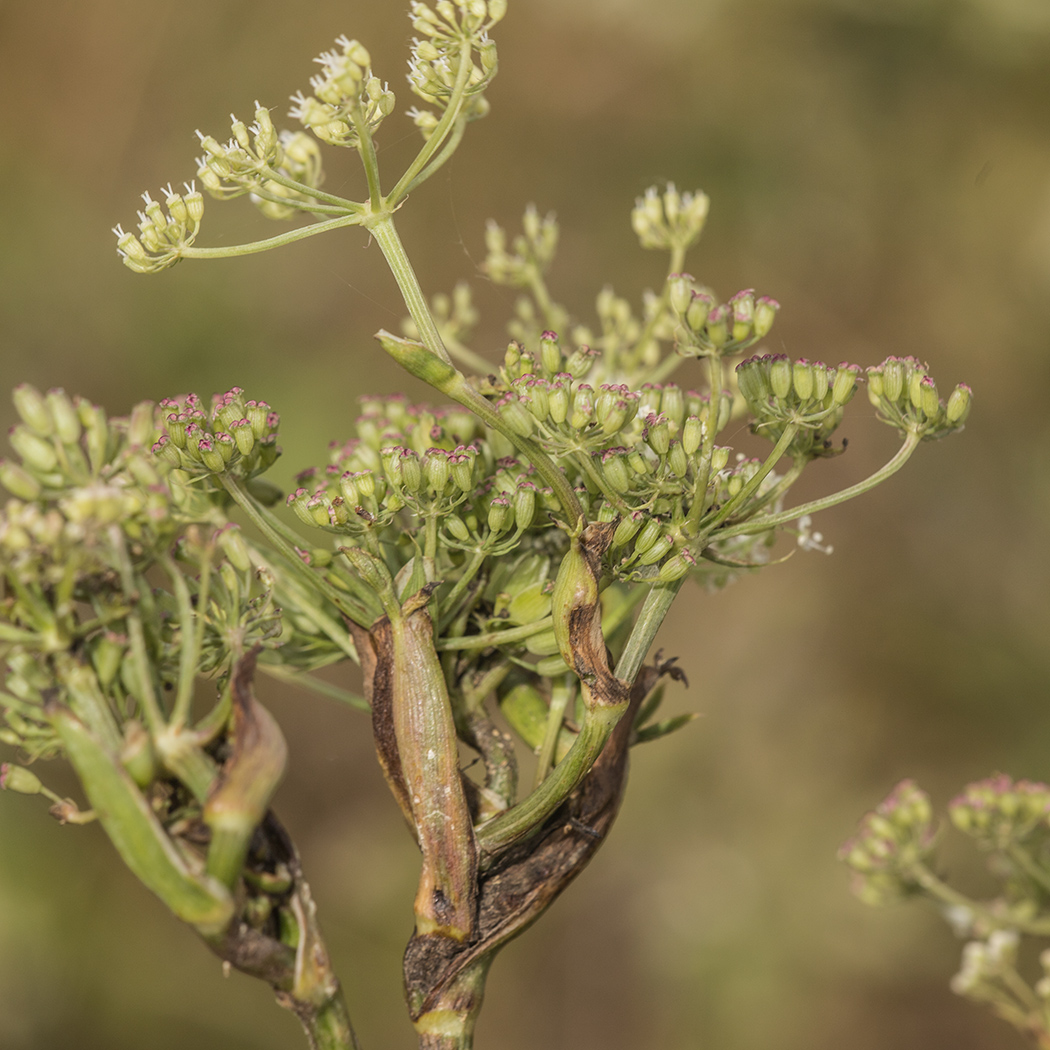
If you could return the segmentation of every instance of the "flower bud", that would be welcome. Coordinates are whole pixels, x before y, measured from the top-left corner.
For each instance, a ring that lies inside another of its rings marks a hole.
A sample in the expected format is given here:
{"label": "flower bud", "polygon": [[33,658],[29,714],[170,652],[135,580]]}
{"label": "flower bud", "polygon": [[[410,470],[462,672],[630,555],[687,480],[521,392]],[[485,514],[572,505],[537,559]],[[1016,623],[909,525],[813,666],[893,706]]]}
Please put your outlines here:
{"label": "flower bud", "polygon": [[536,487],[534,483],[527,481],[521,481],[514,494],[513,506],[515,527],[519,530],[524,530],[530,526],[534,518],[536,505]]}
{"label": "flower bud", "polygon": [[421,490],[423,482],[422,468],[415,452],[406,448],[401,448],[399,452],[402,483],[405,490],[411,493],[417,493]]}
{"label": "flower bud", "polygon": [[898,357],[888,357],[881,367],[882,393],[886,400],[892,403],[898,401],[904,391],[904,380],[905,376],[904,363]]}
{"label": "flower bud", "polygon": [[669,450],[668,457],[668,463],[673,473],[680,478],[684,478],[688,471],[688,457],[681,443],[676,440],[672,440]]}
{"label": "flower bud", "polygon": [[704,424],[697,415],[691,415],[685,420],[681,435],[681,443],[686,456],[693,456],[700,447],[704,434]]}
{"label": "flower bud", "polygon": [[434,495],[441,495],[449,481],[451,474],[451,467],[449,461],[449,454],[446,450],[439,448],[430,448],[425,453],[423,463],[423,474],[428,490]]}
{"label": "flower bud", "polygon": [[850,400],[855,392],[857,380],[860,372],[860,367],[844,362],[837,367],[832,384],[832,400],[836,405],[843,406]]}
{"label": "flower bud", "polygon": [[0,460],[0,483],[13,495],[20,499],[28,501],[34,501],[39,498],[42,490],[39,481],[23,468],[17,464],[6,460]]}
{"label": "flower bud", "polygon": [[509,392],[494,404],[504,422],[512,432],[522,437],[529,437],[533,431],[534,419],[532,415],[516,394]]}
{"label": "flower bud", "polygon": [[490,531],[495,535],[499,535],[511,524],[510,503],[506,497],[501,495],[492,500],[488,511],[487,522]]}
{"label": "flower bud", "polygon": [[613,535],[611,546],[614,549],[622,547],[631,541],[647,520],[646,514],[641,511],[635,511],[621,519]]}
{"label": "flower bud", "polygon": [[729,338],[729,324],[731,317],[731,308],[726,304],[711,307],[706,320],[705,331],[708,341],[716,348],[724,347]]}
{"label": "flower bud", "polygon": [[660,568],[658,579],[661,583],[672,583],[684,577],[696,564],[696,560],[688,550],[682,550],[667,561]]}
{"label": "flower bud", "polygon": [[753,326],[753,331],[755,339],[763,339],[771,329],[780,306],[778,301],[768,296],[761,296],[755,302]]}
{"label": "flower bud", "polygon": [[24,424],[19,424],[9,430],[9,442],[28,468],[43,473],[52,472],[57,466],[58,461],[54,447],[50,442],[40,437]]}
{"label": "flower bud", "polygon": [[41,437],[48,437],[53,433],[55,428],[53,418],[45,399],[34,387],[26,382],[15,387],[12,393],[12,400],[19,415],[32,432]]}
{"label": "flower bud", "polygon": [[771,357],[769,365],[769,382],[773,395],[779,400],[784,400],[792,389],[793,374],[792,363],[786,355],[778,354]]}
{"label": "flower bud", "polygon": [[693,286],[693,278],[688,274],[672,274],[668,279],[668,288],[669,302],[672,309],[679,316],[685,315],[691,304],[694,295]]}
{"label": "flower bud", "polygon": [[686,324],[692,332],[700,332],[708,321],[710,314],[716,304],[713,296],[703,290],[693,292],[685,316]]}
{"label": "flower bud", "polygon": [[[552,421],[556,424],[564,423],[568,415],[570,400],[570,391],[567,383],[559,379],[555,379],[551,384],[549,394],[549,414]],[[566,377],[570,382],[572,377]]]}
{"label": "flower bud", "polygon": [[729,299],[728,304],[732,309],[732,321],[731,336],[734,342],[745,342],[752,333],[755,309],[754,290],[749,289],[737,293]]}
{"label": "flower bud", "polygon": [[969,413],[972,399],[972,389],[966,384],[959,384],[949,397],[946,408],[946,418],[949,423],[955,426],[959,426],[964,423]]}
{"label": "flower bud", "polygon": [[662,415],[651,414],[646,420],[646,425],[643,431],[643,437],[649,446],[657,455],[662,456],[666,455],[670,447],[671,435],[671,423]]}
{"label": "flower bud", "polygon": [[921,402],[921,410],[928,420],[932,421],[937,419],[942,412],[935,381],[931,376],[925,376],[920,380]]}
{"label": "flower bud", "polygon": [[677,385],[668,383],[664,386],[661,397],[660,406],[660,412],[670,420],[676,430],[681,427],[685,414],[685,401],[682,391]]}
{"label": "flower bud", "polygon": [[543,372],[547,377],[551,377],[563,370],[563,355],[558,343],[557,333],[547,330],[542,333],[539,346],[540,352],[540,365]]}
{"label": "flower bud", "polygon": [[673,546],[674,542],[673,538],[669,535],[664,535],[656,539],[640,556],[638,560],[638,564],[643,565],[649,565],[654,564],[666,556]]}
{"label": "flower bud", "polygon": [[643,554],[651,549],[660,537],[665,524],[658,518],[653,517],[646,520],[635,540],[635,553]]}
{"label": "flower bud", "polygon": [[37,794],[42,792],[43,786],[39,778],[27,768],[9,763],[3,763],[0,767],[0,789],[13,791],[24,794]]}
{"label": "flower bud", "polygon": [[814,376],[815,368],[806,358],[799,358],[792,366],[792,381],[795,392],[801,402],[809,401],[814,395],[815,378]]}
{"label": "flower bud", "polygon": [[565,365],[565,370],[575,379],[580,379],[589,371],[595,358],[599,355],[599,351],[593,350],[588,346],[580,345],[568,359]]}
{"label": "flower bud", "polygon": [[571,413],[569,417],[569,426],[574,430],[584,430],[594,419],[594,405],[593,390],[591,386],[582,383],[573,391]]}
{"label": "flower bud", "polygon": [[548,382],[544,379],[531,378],[525,385],[526,393],[523,398],[523,402],[536,420],[542,422],[546,420],[549,412]]}
{"label": "flower bud", "polygon": [[79,439],[82,431],[80,421],[75,408],[70,398],[60,388],[54,388],[45,395],[47,406],[55,425],[55,434],[62,443],[68,445],[76,443]]}
{"label": "flower bud", "polygon": [[611,449],[594,455],[601,460],[601,470],[604,480],[613,491],[619,494],[628,492],[632,483],[625,459],[625,449]]}

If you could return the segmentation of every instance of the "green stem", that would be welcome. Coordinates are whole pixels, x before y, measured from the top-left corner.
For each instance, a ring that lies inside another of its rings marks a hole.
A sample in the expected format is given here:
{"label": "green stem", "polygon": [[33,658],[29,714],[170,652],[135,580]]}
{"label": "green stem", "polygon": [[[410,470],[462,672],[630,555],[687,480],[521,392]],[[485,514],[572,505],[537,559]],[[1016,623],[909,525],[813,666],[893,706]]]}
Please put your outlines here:
{"label": "green stem", "polygon": [[258,663],[258,670],[281,682],[306,688],[324,696],[362,711],[369,711],[370,707],[366,699],[325,680],[305,672],[296,670],[278,664]]}
{"label": "green stem", "polygon": [[406,196],[428,179],[448,161],[457,149],[462,138],[466,127],[466,120],[460,116],[456,121],[451,133],[441,150],[426,167],[413,180],[404,190]]}
{"label": "green stem", "polygon": [[360,1045],[353,1029],[341,988],[339,991],[322,1005],[308,1013],[300,1013],[300,1019],[306,1031],[311,1050],[360,1050]]}
{"label": "green stem", "polygon": [[439,624],[438,635],[442,632],[452,620],[456,612],[456,604],[483,565],[487,557],[487,550],[479,550],[473,552],[471,559],[462,571],[456,582],[445,597],[439,597],[441,613],[438,620]]}
{"label": "green stem", "polygon": [[648,651],[684,581],[680,580],[667,584],[655,584],[648,594],[615,669],[616,676],[625,681],[633,682],[643,664]]}
{"label": "green stem", "polygon": [[921,862],[915,862],[906,873],[933,898],[942,903],[965,909],[980,919],[992,929],[1015,929],[1021,932],[1037,936],[1050,936],[1050,919],[1030,920],[1014,916],[1004,917],[950,887],[935,875]]}
{"label": "green stem", "polygon": [[180,257],[201,259],[238,257],[265,251],[299,241],[331,230],[353,225],[362,225],[362,218],[359,212],[319,223],[311,224],[270,238],[239,245],[210,248],[183,247],[179,251]]}
{"label": "green stem", "polygon": [[357,149],[365,171],[369,194],[370,206],[373,212],[378,211],[382,206],[382,198],[377,157],[374,142],[369,128],[363,119],[359,105],[355,105],[351,115],[358,138],[358,144]]}
{"label": "green stem", "polygon": [[362,612],[350,604],[345,596],[320,575],[309,568],[301,561],[296,550],[259,510],[254,501],[237,480],[226,474],[219,474],[219,478],[224,487],[253,523],[286,557],[286,565],[293,574],[310,589],[318,591],[342,612],[357,622]]}
{"label": "green stem", "polygon": [[476,829],[477,845],[482,854],[493,855],[534,831],[559,807],[578,785],[600,754],[626,707],[622,704],[615,706],[597,706],[588,711],[585,722],[567,754],[538,788],[512,808],[486,822]]}
{"label": "green stem", "polygon": [[451,363],[451,359],[445,347],[415,273],[395,227],[392,213],[386,213],[368,227],[377,242],[399,287],[406,306],[416,325],[420,339],[429,351],[446,363]]}
{"label": "green stem", "polygon": [[472,1050],[475,1024],[482,1005],[486,980],[494,955],[488,954],[466,967],[441,990],[431,1008],[415,1022],[420,1050]]}
{"label": "green stem", "polygon": [[904,443],[891,460],[868,478],[844,490],[782,512],[719,530],[716,538],[720,539],[766,531],[771,528],[832,507],[867,492],[897,472],[907,461],[918,446],[922,437],[921,433],[909,431]]}
{"label": "green stem", "polygon": [[538,755],[534,787],[539,788],[552,765],[566,710],[574,692],[573,686],[563,681],[552,686],[548,717],[544,737]]}
{"label": "green stem", "polygon": [[[657,305],[635,343],[635,359],[636,365],[638,360],[637,354],[644,353],[646,344],[653,339],[653,333],[661,318],[668,304],[670,294],[669,279],[673,274],[681,273],[684,265],[686,251],[681,245],[675,244],[671,250],[671,258],[661,295]],[[661,366],[668,360],[677,359],[677,354],[671,354],[669,358],[655,366],[647,381],[655,383],[663,380],[655,377]]]}
{"label": "green stem", "polygon": [[459,117],[473,64],[472,60],[473,42],[468,38],[461,41],[459,60],[456,77],[446,108],[435,128],[386,199],[387,206],[392,209],[399,204],[434,155],[443,145],[446,137]]}
{"label": "green stem", "polygon": [[[268,180],[311,197],[318,201],[323,201],[333,206],[341,208],[345,213],[354,212],[361,213],[366,209],[363,204],[324,191],[293,179],[268,166],[264,166],[258,170]],[[291,203],[285,199],[279,198],[277,203]]]}
{"label": "green stem", "polygon": [[123,591],[132,606],[127,615],[126,622],[132,659],[139,682],[139,695],[137,699],[143,711],[151,735],[155,735],[165,727],[165,719],[154,690],[151,664],[147,651],[143,624],[135,606],[135,598],[138,588],[130,558],[124,540],[124,535],[119,526],[114,525],[109,529],[110,541],[116,554]]}
{"label": "green stem", "polygon": [[797,424],[789,424],[765,461],[756,473],[743,487],[737,495],[728,500],[713,516],[709,521],[703,523],[703,531],[707,534],[728,518],[754,494],[785,453],[800,429]]}
{"label": "green stem", "polygon": [[1026,851],[1015,843],[1008,847],[1007,854],[1011,860],[1046,891],[1050,893],[1050,874],[1040,867]]}
{"label": "green stem", "polygon": [[553,624],[553,618],[548,616],[541,620],[514,628],[473,635],[435,639],[434,645],[437,650],[463,650],[480,649],[508,643],[522,641],[551,628]]}

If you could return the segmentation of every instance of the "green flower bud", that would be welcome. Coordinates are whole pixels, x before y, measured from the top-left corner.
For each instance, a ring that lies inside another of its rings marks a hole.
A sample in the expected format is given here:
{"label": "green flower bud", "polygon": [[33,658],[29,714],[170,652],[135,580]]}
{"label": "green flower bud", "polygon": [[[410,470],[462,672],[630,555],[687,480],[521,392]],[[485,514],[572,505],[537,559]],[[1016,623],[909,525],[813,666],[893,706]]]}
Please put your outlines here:
{"label": "green flower bud", "polygon": [[599,354],[599,350],[593,350],[588,346],[580,345],[568,359],[565,365],[565,371],[575,379],[581,379],[590,369],[594,360]]}
{"label": "green flower bud", "polygon": [[516,489],[513,502],[514,520],[515,525],[518,530],[524,530],[530,526],[535,515],[536,503],[536,487],[534,483],[527,481],[521,481]]}
{"label": "green flower bud", "polygon": [[955,426],[961,426],[969,414],[972,398],[972,389],[966,384],[959,384],[949,397],[946,408],[946,418],[949,423]]}
{"label": "green flower bud", "polygon": [[432,447],[425,452],[423,463],[423,473],[425,482],[428,489],[433,495],[442,495],[451,477],[451,467],[449,461],[449,453],[444,449]]}
{"label": "green flower bud", "polygon": [[805,402],[814,396],[815,382],[814,367],[806,358],[799,358],[792,366],[792,380],[795,392],[801,402]]}
{"label": "green flower bud", "polygon": [[522,437],[529,437],[533,431],[534,419],[532,415],[516,394],[510,392],[495,402],[495,406],[501,417],[511,431]]}
{"label": "green flower bud", "polygon": [[34,387],[26,382],[15,387],[12,393],[12,399],[19,415],[32,432],[41,437],[49,437],[54,431],[54,420],[45,399]]}
{"label": "green flower bud", "polygon": [[52,444],[39,436],[22,423],[9,430],[9,442],[28,468],[43,473],[54,471],[58,464],[57,455]]}
{"label": "green flower bud", "polygon": [[540,354],[540,366],[545,376],[551,377],[563,370],[563,356],[558,341],[557,333],[548,330],[542,333],[539,346]]}
{"label": "green flower bud", "polygon": [[672,309],[679,317],[686,314],[691,304],[694,292],[693,287],[693,279],[690,274],[671,274],[668,279],[668,286],[669,302]]}
{"label": "green flower bud", "polygon": [[246,417],[232,422],[229,427],[229,432],[235,443],[238,452],[243,456],[248,456],[254,447],[256,440],[254,430],[250,422]]}
{"label": "green flower bud", "polygon": [[639,531],[647,520],[646,513],[639,511],[635,511],[621,519],[617,526],[612,538],[611,547],[615,549],[622,547],[629,543]]}
{"label": "green flower bud", "polygon": [[105,691],[115,679],[125,659],[127,648],[127,637],[113,632],[107,632],[96,641],[91,650],[91,660],[100,685]]}
{"label": "green flower bud", "polygon": [[681,389],[674,384],[669,383],[664,386],[661,396],[660,405],[660,412],[670,420],[676,430],[681,427],[685,414],[685,400]]}
{"label": "green flower bud", "polygon": [[756,301],[754,311],[753,328],[754,338],[763,339],[771,329],[780,306],[779,302],[768,296],[761,296]]}
{"label": "green flower bud", "polygon": [[594,419],[594,407],[593,388],[587,384],[580,383],[573,392],[571,413],[569,417],[569,426],[573,429],[579,431],[587,427]]}
{"label": "green flower bud", "polygon": [[928,377],[924,369],[918,368],[906,368],[907,388],[908,400],[915,409],[922,410],[924,403],[923,381]]}
{"label": "green flower bud", "polygon": [[737,293],[731,297],[727,304],[732,310],[732,321],[731,336],[734,342],[744,342],[752,335],[755,309],[754,290],[749,289]]}
{"label": "green flower bud", "polygon": [[654,564],[664,558],[673,546],[674,542],[673,537],[665,535],[656,539],[640,556],[638,560],[638,564],[643,565],[649,565]]}
{"label": "green flower bud", "polygon": [[470,531],[462,519],[454,515],[452,515],[444,519],[444,524],[453,537],[461,542],[467,542],[470,538]]}
{"label": "green flower bud", "polygon": [[643,554],[650,550],[661,536],[665,524],[658,518],[648,518],[642,527],[635,540],[635,551],[639,554]]}
{"label": "green flower bud", "polygon": [[55,425],[55,434],[62,443],[68,445],[76,443],[79,439],[82,432],[80,421],[73,403],[63,390],[56,388],[48,391],[45,397],[48,409]]}
{"label": "green flower bud", "polygon": [[829,389],[831,381],[834,375],[834,370],[830,368],[822,362],[816,362],[813,367],[813,374],[814,384],[812,397],[819,403],[823,403]]}
{"label": "green flower bud", "polygon": [[686,550],[681,550],[661,566],[658,576],[659,581],[663,583],[671,583],[683,578],[696,564],[696,559]]}
{"label": "green flower bud", "polygon": [[713,296],[703,290],[693,292],[685,314],[685,321],[690,330],[694,332],[702,331],[709,318],[711,312],[716,304]]}
{"label": "green flower bud", "polygon": [[236,569],[245,573],[251,570],[252,564],[248,548],[240,528],[235,523],[229,523],[217,532],[218,542],[223,552]]}
{"label": "green flower bud", "polygon": [[779,400],[784,400],[791,391],[793,379],[793,370],[791,361],[786,355],[778,354],[772,356],[769,363],[769,382],[773,395]]}
{"label": "green flower bud", "polygon": [[543,379],[531,378],[525,385],[526,393],[523,398],[523,402],[536,420],[542,422],[547,419],[550,405],[548,393],[548,382]]}
{"label": "green flower bud", "polygon": [[662,456],[666,455],[670,447],[671,435],[671,425],[664,415],[650,414],[647,418],[645,427],[643,431],[643,438],[649,446],[657,455]]}
{"label": "green flower bud", "polygon": [[489,529],[495,535],[499,535],[512,524],[512,516],[510,512],[510,502],[506,497],[501,495],[492,500],[488,511],[487,522]]}
{"label": "green flower bud", "polygon": [[723,347],[729,339],[729,327],[732,311],[730,306],[724,304],[711,307],[706,320],[705,331],[708,341],[717,349]]}
{"label": "green flower bud", "polygon": [[673,473],[680,478],[684,478],[688,471],[689,459],[681,443],[676,440],[672,440],[668,455],[668,463]]}
{"label": "green flower bud", "polygon": [[42,490],[39,481],[18,464],[5,460],[0,460],[0,482],[7,490],[20,499],[28,501],[34,501],[39,498]]}
{"label": "green flower bud", "polygon": [[681,443],[686,456],[693,456],[700,447],[704,434],[704,424],[697,415],[690,415],[685,421],[682,431]]}
{"label": "green flower bud", "polygon": [[627,460],[628,465],[636,475],[642,476],[650,472],[650,465],[646,458],[639,449],[635,448],[628,453]]}
{"label": "green flower bud", "polygon": [[934,421],[940,416],[942,410],[935,381],[932,377],[927,375],[922,378],[919,383],[921,395],[921,409],[927,420]]}
{"label": "green flower bud", "polygon": [[618,448],[595,454],[595,458],[600,458],[602,475],[605,481],[614,492],[621,494],[628,492],[631,486],[631,480],[626,461],[626,450]]}
{"label": "green flower bud", "polygon": [[459,446],[454,452],[449,460],[452,479],[458,489],[464,493],[469,493],[474,489],[473,470],[477,454],[477,450],[472,446]]}
{"label": "green flower bud", "polygon": [[836,368],[832,388],[832,400],[836,405],[843,406],[850,400],[855,392],[860,369],[858,366],[843,362]]}
{"label": "green flower bud", "polygon": [[711,459],[711,471],[718,472],[724,469],[728,463],[729,454],[732,450],[728,447],[720,446],[714,446]]}
{"label": "green flower bud", "polygon": [[904,364],[898,357],[888,357],[881,367],[881,375],[883,388],[882,393],[889,402],[897,402],[901,397],[904,390],[904,383],[905,375]]}
{"label": "green flower bud", "polygon": [[[557,378],[550,384],[549,399],[549,412],[551,420],[558,425],[564,423],[568,415],[570,400],[570,391],[568,383]],[[571,383],[571,377],[566,377]]]}
{"label": "green flower bud", "polygon": [[421,491],[423,483],[422,467],[416,454],[412,449],[401,448],[399,452],[402,484],[405,490],[411,493],[417,493]]}
{"label": "green flower bud", "polygon": [[123,740],[119,755],[121,764],[137,785],[143,789],[148,788],[156,777],[159,770],[158,759],[149,734],[138,720],[132,719],[125,724]]}
{"label": "green flower bud", "polygon": [[0,767],[0,789],[13,791],[24,794],[40,794],[44,787],[34,773],[24,767],[4,762]]}

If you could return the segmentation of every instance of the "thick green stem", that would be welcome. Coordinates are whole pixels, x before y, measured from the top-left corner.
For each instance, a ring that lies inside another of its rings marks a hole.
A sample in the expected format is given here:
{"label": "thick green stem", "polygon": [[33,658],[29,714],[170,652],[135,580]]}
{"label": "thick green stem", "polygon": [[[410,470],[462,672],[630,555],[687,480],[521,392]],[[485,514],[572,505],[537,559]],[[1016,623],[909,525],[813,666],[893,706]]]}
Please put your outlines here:
{"label": "thick green stem", "polygon": [[429,1009],[414,1022],[419,1036],[419,1050],[472,1050],[474,1029],[483,1001],[486,980],[493,956],[487,955],[465,968],[443,989]]}
{"label": "thick green stem", "polygon": [[306,1032],[311,1050],[360,1050],[360,1045],[353,1029],[341,988],[336,994],[316,1010],[299,1012],[300,1019]]}

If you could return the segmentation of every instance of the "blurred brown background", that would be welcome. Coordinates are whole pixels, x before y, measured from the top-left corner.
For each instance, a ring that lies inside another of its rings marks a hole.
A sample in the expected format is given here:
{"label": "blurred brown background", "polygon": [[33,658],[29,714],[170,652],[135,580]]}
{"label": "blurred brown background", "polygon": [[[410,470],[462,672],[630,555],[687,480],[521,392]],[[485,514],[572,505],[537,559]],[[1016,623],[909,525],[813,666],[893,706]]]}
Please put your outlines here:
{"label": "blurred brown background", "polygon": [[[474,276],[484,316],[478,347],[496,349],[511,299],[476,275],[486,217],[514,226],[528,200],[560,214],[564,240],[552,282],[582,319],[604,282],[633,297],[660,280],[664,259],[638,249],[627,219],[634,197],[658,180],[710,193],[713,216],[689,268],[724,296],[751,285],[785,304],[768,348],[835,362],[909,352],[929,361],[942,389],[969,380],[977,399],[964,435],[922,449],[905,472],[864,500],[821,516],[835,555],[803,554],[714,596],[691,590],[662,640],[693,681],[671,704],[705,716],[679,735],[635,752],[631,789],[613,839],[549,915],[496,963],[478,1036],[481,1050],[838,1050],[979,1050],[1023,1046],[1020,1038],[947,990],[961,948],[936,916],[918,906],[873,912],[852,899],[834,849],[900,776],[915,775],[942,806],[965,781],[996,771],[1050,778],[1047,645],[1050,484],[1050,4],[1036,0],[515,0],[499,34],[501,65],[488,120],[473,126],[453,163],[407,203],[399,227],[428,292]],[[230,109],[249,116],[254,98],[276,108],[310,76],[310,59],[342,31],[363,40],[407,109],[403,75],[409,29],[399,2],[238,0],[48,0],[0,5],[0,379],[85,393],[118,413],[139,399],[243,385],[283,413],[284,480],[345,433],[359,394],[403,385],[370,338],[402,314],[392,280],[356,230],[238,261],[187,264],[148,280],[119,265],[109,227],[133,224],[139,191],[193,176],[194,127],[225,136]],[[0,1045],[9,1050],[276,1050],[304,1045],[295,1020],[248,978],[222,979],[218,963],[123,870],[97,828],[59,828],[31,798],[0,797]],[[298,840],[366,1050],[413,1046],[400,1002],[399,955],[408,931],[417,861],[370,753],[366,720],[320,699],[267,691],[290,739],[294,763],[276,804]],[[848,455],[811,468],[812,495],[865,476],[895,448],[861,396],[847,417]],[[245,202],[209,204],[201,244],[236,243],[277,232]],[[380,137],[388,173],[416,148],[412,125],[392,116]],[[981,866],[951,842],[951,872],[979,888]],[[335,157],[327,187],[358,194],[358,171]]]}

